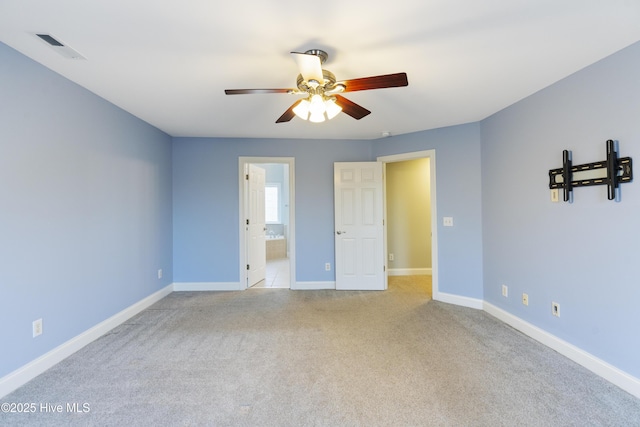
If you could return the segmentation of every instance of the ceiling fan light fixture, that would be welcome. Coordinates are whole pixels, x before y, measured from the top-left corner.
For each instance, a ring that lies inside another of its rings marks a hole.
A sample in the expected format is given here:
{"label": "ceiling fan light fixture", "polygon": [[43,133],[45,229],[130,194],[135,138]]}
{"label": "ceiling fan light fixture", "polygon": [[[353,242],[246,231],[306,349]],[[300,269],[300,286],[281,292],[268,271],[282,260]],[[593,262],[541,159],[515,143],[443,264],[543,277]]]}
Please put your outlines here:
{"label": "ceiling fan light fixture", "polygon": [[341,107],[337,105],[333,97],[329,98],[318,94],[314,94],[309,98],[301,100],[292,110],[295,115],[304,120],[308,120],[314,123],[320,123],[333,118],[342,111]]}
{"label": "ceiling fan light fixture", "polygon": [[335,101],[335,99],[328,99],[325,101],[325,105],[327,117],[330,120],[337,116],[342,110],[342,107],[338,106]]}
{"label": "ceiling fan light fixture", "polygon": [[309,109],[309,110],[312,115],[315,114],[324,114],[326,108],[325,107],[322,96],[317,94],[314,94],[311,98]]}
{"label": "ceiling fan light fixture", "polygon": [[293,111],[295,115],[304,120],[308,120],[309,115],[310,103],[307,99],[304,99],[300,101],[300,103],[291,111]]}
{"label": "ceiling fan light fixture", "polygon": [[309,121],[313,122],[314,123],[320,123],[325,121],[325,116],[323,112],[311,112],[310,116],[309,117]]}

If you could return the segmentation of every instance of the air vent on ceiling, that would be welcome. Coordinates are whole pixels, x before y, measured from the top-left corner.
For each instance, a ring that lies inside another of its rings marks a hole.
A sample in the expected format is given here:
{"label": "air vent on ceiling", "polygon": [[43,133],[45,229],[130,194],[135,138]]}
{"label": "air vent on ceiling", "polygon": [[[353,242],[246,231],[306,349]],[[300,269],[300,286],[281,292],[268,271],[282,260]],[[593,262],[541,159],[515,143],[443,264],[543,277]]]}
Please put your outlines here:
{"label": "air vent on ceiling", "polygon": [[64,45],[64,44],[54,37],[48,34],[34,34],[38,37],[43,41],[47,43],[50,47],[61,55],[66,58],[78,60],[84,60],[87,59],[78,52],[68,46]]}
{"label": "air vent on ceiling", "polygon": [[47,34],[35,34],[43,40],[48,43],[52,46],[65,46],[57,40],[51,36]]}

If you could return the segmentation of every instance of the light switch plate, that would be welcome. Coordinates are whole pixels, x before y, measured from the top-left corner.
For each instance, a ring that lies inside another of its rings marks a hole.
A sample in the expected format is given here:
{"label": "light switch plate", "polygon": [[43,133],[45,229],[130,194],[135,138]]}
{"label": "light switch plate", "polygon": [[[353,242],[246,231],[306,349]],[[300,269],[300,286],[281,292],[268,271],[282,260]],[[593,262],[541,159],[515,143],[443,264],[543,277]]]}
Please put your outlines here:
{"label": "light switch plate", "polygon": [[443,225],[446,227],[453,227],[453,217],[443,217]]}

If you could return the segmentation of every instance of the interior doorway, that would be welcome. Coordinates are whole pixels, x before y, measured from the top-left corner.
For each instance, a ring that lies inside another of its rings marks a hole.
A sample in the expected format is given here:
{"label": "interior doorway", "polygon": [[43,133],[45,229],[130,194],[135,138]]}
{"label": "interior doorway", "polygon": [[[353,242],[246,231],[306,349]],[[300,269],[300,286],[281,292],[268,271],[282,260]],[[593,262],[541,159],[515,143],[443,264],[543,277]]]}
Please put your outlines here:
{"label": "interior doorway", "polygon": [[[241,157],[239,162],[240,178],[239,192],[240,208],[240,267],[241,289],[254,288],[291,288],[295,281],[295,242],[294,187],[294,158],[253,157]],[[262,217],[261,233],[259,240],[252,231],[251,216],[255,212],[256,200],[252,195],[259,193],[251,190],[250,168],[258,169],[264,173],[264,188],[260,201],[264,206]],[[250,273],[255,269],[251,265],[265,262],[265,275],[260,279]],[[254,256],[262,253],[260,260],[256,261]]]}
{"label": "interior doorway", "polygon": [[387,281],[391,276],[395,280],[406,277],[412,277],[419,286],[424,286],[434,300],[438,294],[437,255],[437,225],[435,155],[435,149],[389,156],[378,157],[378,161],[382,161],[385,166],[385,216],[386,220],[385,237]]}

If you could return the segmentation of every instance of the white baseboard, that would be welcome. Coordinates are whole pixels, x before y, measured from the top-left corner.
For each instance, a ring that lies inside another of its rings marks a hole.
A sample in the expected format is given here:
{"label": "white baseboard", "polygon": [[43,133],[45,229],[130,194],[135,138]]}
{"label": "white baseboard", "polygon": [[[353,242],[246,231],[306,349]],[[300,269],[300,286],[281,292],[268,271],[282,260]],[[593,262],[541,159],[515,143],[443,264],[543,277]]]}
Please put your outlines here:
{"label": "white baseboard", "polygon": [[387,270],[389,276],[396,276],[417,275],[432,275],[432,268],[391,268]]}
{"label": "white baseboard", "polygon": [[640,379],[629,374],[577,347],[489,303],[485,301],[483,309],[488,313],[516,329],[577,363],[636,397],[640,399]]}
{"label": "white baseboard", "polygon": [[290,288],[293,290],[335,290],[336,286],[335,281],[313,282],[297,282]]}
{"label": "white baseboard", "polygon": [[179,282],[173,284],[173,290],[176,291],[236,291],[241,290],[240,286],[240,282]]}
{"label": "white baseboard", "polygon": [[474,309],[483,309],[483,300],[479,299],[461,296],[458,295],[440,292],[434,292],[432,296],[433,300],[447,303]]}
{"label": "white baseboard", "polygon": [[50,351],[0,379],[0,399],[55,365],[111,330],[155,303],[169,294],[173,291],[173,286],[169,285],[125,309],[55,348]]}

